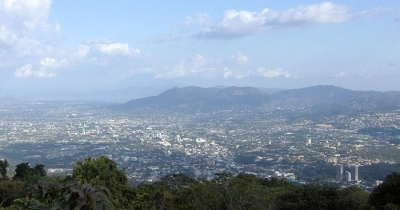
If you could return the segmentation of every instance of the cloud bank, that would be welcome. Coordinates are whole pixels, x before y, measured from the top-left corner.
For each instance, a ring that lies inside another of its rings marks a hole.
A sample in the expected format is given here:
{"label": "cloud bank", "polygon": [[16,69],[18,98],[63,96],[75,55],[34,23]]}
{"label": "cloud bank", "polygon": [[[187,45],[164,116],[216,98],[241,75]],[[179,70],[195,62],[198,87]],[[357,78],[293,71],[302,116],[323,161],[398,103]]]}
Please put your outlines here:
{"label": "cloud bank", "polygon": [[[166,66],[160,71],[156,72],[155,78],[161,79],[172,78],[209,78],[230,79],[259,78],[271,79],[273,78],[294,79],[298,77],[281,68],[271,69],[264,68],[262,67],[256,68],[249,66],[245,66],[248,61],[248,57],[240,52],[237,52],[236,54],[226,58],[214,60],[205,58],[205,57],[197,53],[192,59],[185,59],[172,66]],[[232,62],[232,58],[235,62]]]}
{"label": "cloud bank", "polygon": [[192,25],[197,22],[201,28],[199,31],[191,36],[203,39],[230,39],[252,35],[268,29],[288,28],[309,26],[327,24],[335,24],[347,22],[355,19],[373,15],[380,11],[376,9],[356,14],[350,14],[347,7],[343,5],[339,5],[329,2],[324,2],[324,3],[294,8],[279,12],[267,8],[259,12],[230,10],[225,11],[223,19],[218,21],[211,21],[209,17],[204,14],[195,16],[191,18],[187,18],[187,21]]}

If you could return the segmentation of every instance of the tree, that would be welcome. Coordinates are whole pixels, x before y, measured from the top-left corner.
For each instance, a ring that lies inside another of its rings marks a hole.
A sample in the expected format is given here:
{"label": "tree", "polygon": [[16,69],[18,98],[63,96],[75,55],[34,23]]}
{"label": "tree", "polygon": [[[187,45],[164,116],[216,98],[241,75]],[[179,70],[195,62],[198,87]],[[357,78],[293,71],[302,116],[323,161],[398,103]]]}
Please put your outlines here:
{"label": "tree", "polygon": [[385,178],[384,182],[376,187],[370,195],[369,198],[369,203],[377,209],[397,209],[395,208],[400,209],[400,174],[395,172],[395,173],[390,174]]}
{"label": "tree", "polygon": [[82,161],[77,161],[76,165],[73,169],[72,175],[75,180],[82,184],[86,183],[90,183],[94,186],[98,185],[100,186],[104,186],[111,190],[118,189],[122,186],[127,185],[127,177],[124,171],[118,169],[117,164],[113,161],[103,156],[96,158],[87,157]]}
{"label": "tree", "polygon": [[13,200],[24,196],[24,183],[20,181],[8,180],[1,180],[0,183],[0,207],[5,207],[10,206]]}
{"label": "tree", "polygon": [[97,158],[86,157],[83,161],[77,161],[76,165],[73,169],[72,178],[81,184],[86,184],[88,183],[95,187],[98,186],[103,186],[110,190],[114,204],[116,208],[127,205],[130,202],[125,198],[131,196],[122,194],[127,192],[132,193],[130,186],[128,186],[127,176],[125,172],[117,168],[117,164],[113,161],[103,156],[101,156]]}
{"label": "tree", "polygon": [[104,187],[100,186],[94,187],[89,184],[80,184],[76,182],[69,182],[65,184],[59,185],[58,183],[44,182],[39,182],[33,189],[31,196],[35,199],[41,202],[46,208],[51,209],[91,209],[89,210],[105,209],[109,210],[114,209],[110,198],[110,194],[109,190]]}
{"label": "tree", "polygon": [[252,174],[242,173],[233,178],[229,180],[229,183],[224,197],[225,209],[267,209],[273,206],[271,189],[265,187],[261,185],[262,179],[259,178]]}
{"label": "tree", "polygon": [[15,174],[13,178],[15,180],[23,180],[27,179],[28,176],[30,176],[32,172],[30,167],[29,164],[30,163],[21,163],[17,165],[16,164]]}
{"label": "tree", "polygon": [[9,164],[7,160],[7,159],[3,160],[0,160],[0,173],[2,177],[2,179],[6,179],[8,178],[7,176],[7,172]]}
{"label": "tree", "polygon": [[167,202],[164,190],[154,185],[140,184],[136,189],[136,198],[132,200],[130,204],[130,208],[128,209],[146,209],[151,210],[162,209],[166,209]]}
{"label": "tree", "polygon": [[338,209],[359,210],[367,209],[368,205],[368,194],[360,188],[355,186],[350,186],[352,187],[345,188],[339,191],[339,195],[337,205],[338,205]]}
{"label": "tree", "polygon": [[316,182],[311,182],[304,186],[303,185],[302,196],[302,202],[304,202],[304,206],[300,208],[305,209],[337,209],[336,207],[338,195],[338,189],[327,185],[321,185],[320,183]]}
{"label": "tree", "polygon": [[153,183],[157,186],[160,186],[161,188],[172,189],[179,189],[194,185],[198,183],[197,180],[194,179],[184,174],[180,173],[179,174],[175,174],[167,175],[161,178],[160,181]]}
{"label": "tree", "polygon": [[26,163],[21,163],[17,165],[16,164],[15,174],[13,178],[15,180],[25,180],[25,181],[30,179],[33,177],[45,177],[46,175],[47,174],[45,169],[44,168],[45,166],[41,164],[35,164],[37,165],[33,168],[31,168],[29,163],[25,162]]}
{"label": "tree", "polygon": [[45,166],[41,164],[35,164],[37,165],[33,168],[34,174],[36,174],[42,177],[46,176],[47,174],[46,170],[44,168]]}

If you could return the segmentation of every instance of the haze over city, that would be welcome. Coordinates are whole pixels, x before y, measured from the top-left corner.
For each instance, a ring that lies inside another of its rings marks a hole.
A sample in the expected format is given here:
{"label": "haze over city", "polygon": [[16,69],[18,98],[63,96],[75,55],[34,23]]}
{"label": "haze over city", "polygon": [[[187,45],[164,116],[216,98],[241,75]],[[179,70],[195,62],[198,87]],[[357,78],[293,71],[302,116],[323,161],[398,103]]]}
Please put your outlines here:
{"label": "haze over city", "polygon": [[399,58],[400,52],[400,5],[398,1],[333,1],[329,2],[315,1],[158,1],[136,1],[128,0],[112,1],[67,1],[33,0],[28,1],[2,0],[0,4],[0,88],[2,97],[25,92],[73,92],[140,87],[158,87],[163,90],[171,87],[193,85],[207,87],[219,85],[276,88],[297,88],[322,84],[334,85],[354,90],[376,90],[380,91],[399,90],[400,68]]}
{"label": "haze over city", "polygon": [[0,0],[0,209],[237,209],[327,209],[331,210],[400,209],[400,80],[400,2],[393,0],[271,1],[252,0],[248,1],[120,0],[109,1],[33,0]]}

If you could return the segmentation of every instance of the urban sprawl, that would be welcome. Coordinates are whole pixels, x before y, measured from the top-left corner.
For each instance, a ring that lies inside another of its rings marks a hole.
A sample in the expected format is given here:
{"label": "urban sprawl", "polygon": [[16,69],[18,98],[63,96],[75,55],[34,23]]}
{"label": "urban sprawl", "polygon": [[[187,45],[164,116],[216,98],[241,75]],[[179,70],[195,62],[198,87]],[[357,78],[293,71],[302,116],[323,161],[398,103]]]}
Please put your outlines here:
{"label": "urban sprawl", "polygon": [[[94,157],[103,155],[117,162],[118,166],[125,171],[133,182],[153,182],[168,174],[184,173],[197,178],[212,179],[216,173],[250,173],[262,177],[281,177],[297,182],[306,182],[306,178],[297,172],[320,161],[336,168],[331,177],[323,181],[334,183],[341,186],[357,185],[369,189],[380,182],[366,182],[360,178],[359,168],[376,163],[398,164],[400,147],[391,143],[389,138],[382,134],[381,137],[358,132],[364,128],[397,128],[400,124],[400,112],[363,113],[354,115],[340,115],[290,118],[285,115],[277,114],[272,110],[261,112],[247,112],[233,113],[227,110],[215,113],[193,115],[148,113],[144,114],[120,114],[78,103],[46,102],[31,103],[15,106],[3,106],[0,111],[0,158],[7,158],[14,166],[19,163],[44,164],[49,174],[68,174],[76,162],[89,156]],[[279,113],[295,111],[288,108],[278,107]]]}

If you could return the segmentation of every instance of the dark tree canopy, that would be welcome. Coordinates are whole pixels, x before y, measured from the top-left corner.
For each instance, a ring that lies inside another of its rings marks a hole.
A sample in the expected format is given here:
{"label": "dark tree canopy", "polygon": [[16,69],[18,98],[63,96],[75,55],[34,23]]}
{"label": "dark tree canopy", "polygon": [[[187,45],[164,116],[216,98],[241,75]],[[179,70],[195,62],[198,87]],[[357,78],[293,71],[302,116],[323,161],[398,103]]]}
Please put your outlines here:
{"label": "dark tree canopy", "polygon": [[296,184],[285,179],[271,178],[260,178],[253,174],[242,173],[235,176],[225,172],[215,174],[215,178],[210,180],[196,179],[181,173],[166,175],[156,182],[147,184],[143,183],[136,187],[129,185],[125,172],[117,168],[117,163],[103,156],[95,158],[89,157],[77,162],[73,170],[72,176],[51,178],[46,176],[44,165],[38,164],[32,168],[26,163],[17,164],[16,173],[12,180],[0,179],[0,209],[14,210],[19,209],[152,209],[200,210],[205,209],[213,210],[248,209],[264,209],[279,210],[302,209],[350,210],[375,209],[400,209],[400,174],[394,173],[387,176],[384,182],[380,185],[369,195],[362,189],[356,186],[341,189],[314,181],[307,184]]}
{"label": "dark tree canopy", "polygon": [[0,173],[2,177],[2,179],[7,179],[7,172],[9,164],[7,160],[7,159],[3,160],[0,160]]}
{"label": "dark tree canopy", "polygon": [[35,176],[38,177],[45,177],[47,174],[46,170],[44,168],[45,166],[41,164],[35,164],[37,165],[33,168],[31,168],[29,163],[25,162],[26,163],[21,163],[17,165],[16,164],[15,174],[13,178],[13,179],[24,180],[28,180]]}
{"label": "dark tree canopy", "polygon": [[392,173],[386,177],[383,183],[376,187],[370,195],[369,197],[369,201],[371,205],[378,209],[397,209],[395,207],[400,210],[400,174],[398,173]]}

